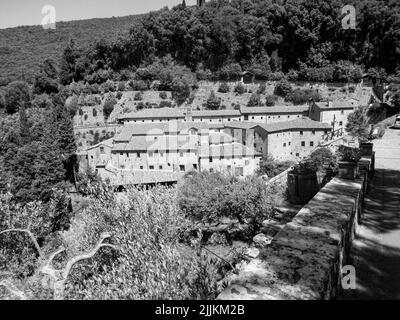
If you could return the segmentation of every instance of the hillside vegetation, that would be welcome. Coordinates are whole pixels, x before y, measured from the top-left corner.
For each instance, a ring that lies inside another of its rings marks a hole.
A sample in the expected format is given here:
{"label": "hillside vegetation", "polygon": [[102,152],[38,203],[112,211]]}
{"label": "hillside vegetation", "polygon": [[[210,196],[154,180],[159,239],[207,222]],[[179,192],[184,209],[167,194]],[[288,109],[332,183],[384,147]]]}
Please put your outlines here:
{"label": "hillside vegetation", "polygon": [[41,63],[46,59],[50,58],[56,61],[60,60],[64,49],[67,45],[69,39],[74,38],[78,45],[85,47],[94,41],[101,39],[111,40],[118,35],[127,31],[134,21],[141,17],[132,15],[123,17],[83,20],[57,23],[56,30],[45,30],[40,26],[28,26],[4,29],[0,29],[0,86],[15,80],[19,80],[24,79],[31,82],[38,71]]}

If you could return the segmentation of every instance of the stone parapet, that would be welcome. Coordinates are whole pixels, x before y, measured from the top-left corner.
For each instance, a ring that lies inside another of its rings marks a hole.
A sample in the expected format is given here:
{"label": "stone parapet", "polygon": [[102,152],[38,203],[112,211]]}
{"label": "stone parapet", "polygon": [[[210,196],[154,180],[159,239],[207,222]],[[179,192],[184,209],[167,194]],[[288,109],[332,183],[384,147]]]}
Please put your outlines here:
{"label": "stone parapet", "polygon": [[[340,287],[342,277],[341,268],[346,264],[357,225],[368,180],[368,173],[353,181],[337,178],[332,180],[305,206],[299,212],[274,238],[271,244],[259,249],[260,253],[256,258],[243,265],[238,275],[232,276],[230,285],[219,295],[218,300],[274,300],[278,299],[293,300],[305,300],[330,299],[335,297]],[[368,163],[368,168],[372,167]]]}

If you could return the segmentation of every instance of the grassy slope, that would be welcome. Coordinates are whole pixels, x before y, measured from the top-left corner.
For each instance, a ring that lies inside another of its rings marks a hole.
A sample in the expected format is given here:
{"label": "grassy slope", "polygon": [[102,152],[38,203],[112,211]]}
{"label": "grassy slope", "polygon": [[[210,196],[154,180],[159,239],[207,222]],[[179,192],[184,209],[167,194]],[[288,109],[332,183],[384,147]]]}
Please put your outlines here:
{"label": "grassy slope", "polygon": [[127,32],[134,21],[141,16],[124,16],[126,17],[94,19],[57,23],[56,30],[45,30],[40,26],[30,26],[4,29],[0,29],[0,86],[12,80],[21,79],[25,76],[25,80],[30,80],[37,70],[41,62],[47,58],[52,58],[58,62],[66,44],[71,37],[75,39],[78,45],[84,46],[93,41],[99,39],[111,39],[122,33]]}

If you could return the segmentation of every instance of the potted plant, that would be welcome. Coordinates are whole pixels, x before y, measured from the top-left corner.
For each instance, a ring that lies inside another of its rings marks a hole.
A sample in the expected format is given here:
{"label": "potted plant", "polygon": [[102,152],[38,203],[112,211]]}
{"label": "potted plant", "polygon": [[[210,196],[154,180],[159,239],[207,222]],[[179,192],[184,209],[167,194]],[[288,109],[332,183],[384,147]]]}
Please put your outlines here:
{"label": "potted plant", "polygon": [[294,166],[292,170],[288,174],[288,188],[289,202],[297,204],[306,204],[318,193],[319,189],[319,185],[317,175],[317,168],[314,162],[310,161],[304,161]]}
{"label": "potted plant", "polygon": [[360,149],[342,146],[339,150],[339,159],[338,163],[339,169],[339,177],[345,179],[353,180],[357,177],[358,173],[358,163],[361,157]]}

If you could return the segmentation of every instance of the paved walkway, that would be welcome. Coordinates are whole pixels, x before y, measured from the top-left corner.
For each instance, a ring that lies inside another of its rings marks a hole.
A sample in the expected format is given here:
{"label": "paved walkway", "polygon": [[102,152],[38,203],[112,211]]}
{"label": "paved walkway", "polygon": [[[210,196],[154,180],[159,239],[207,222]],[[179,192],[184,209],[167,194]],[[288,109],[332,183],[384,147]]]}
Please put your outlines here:
{"label": "paved walkway", "polygon": [[357,290],[345,290],[339,299],[400,299],[400,130],[389,129],[381,140],[374,140],[374,148],[376,152],[376,170],[368,194],[365,199],[365,206],[361,217],[362,221],[357,238],[354,243],[350,262],[355,266]]}

